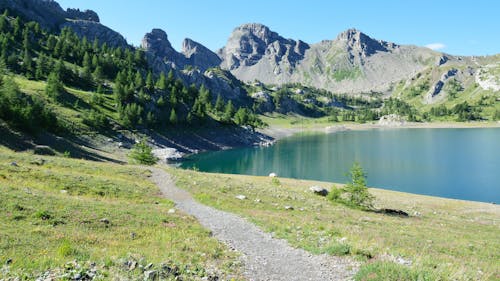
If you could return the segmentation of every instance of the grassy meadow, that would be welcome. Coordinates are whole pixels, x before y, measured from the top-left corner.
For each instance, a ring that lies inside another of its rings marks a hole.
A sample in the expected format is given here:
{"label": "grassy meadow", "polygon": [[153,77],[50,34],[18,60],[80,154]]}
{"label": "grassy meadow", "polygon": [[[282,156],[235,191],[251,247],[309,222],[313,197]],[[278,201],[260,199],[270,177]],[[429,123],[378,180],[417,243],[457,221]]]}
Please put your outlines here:
{"label": "grassy meadow", "polygon": [[[285,239],[292,245],[314,253],[326,253],[334,255],[351,255],[365,263],[357,276],[357,280],[499,280],[500,272],[498,265],[500,261],[500,206],[491,204],[453,200],[375,189],[369,191],[376,196],[376,207],[403,210],[411,215],[406,218],[352,209],[339,204],[335,204],[309,191],[310,186],[317,185],[327,188],[332,187],[331,183],[251,176],[215,174],[207,174],[189,170],[167,169],[175,176],[178,186],[191,192],[197,200],[205,204],[241,215],[276,237]],[[246,195],[246,200],[237,200],[236,195]]]}
{"label": "grassy meadow", "polygon": [[[72,278],[69,264],[77,263],[80,270],[93,266],[97,268],[98,279],[118,278],[122,280],[142,278],[144,270],[149,268],[162,272],[160,267],[176,268],[175,274],[165,275],[166,280],[174,279],[177,274],[192,281],[212,274],[239,277],[237,255],[216,240],[193,218],[177,211],[172,214],[173,203],[160,197],[159,189],[149,181],[149,171],[136,167],[36,155],[28,153],[15,153],[0,147],[0,280],[9,280],[18,277],[22,279],[33,279],[47,272],[53,272],[68,279]],[[136,261],[135,269],[124,266]]]}

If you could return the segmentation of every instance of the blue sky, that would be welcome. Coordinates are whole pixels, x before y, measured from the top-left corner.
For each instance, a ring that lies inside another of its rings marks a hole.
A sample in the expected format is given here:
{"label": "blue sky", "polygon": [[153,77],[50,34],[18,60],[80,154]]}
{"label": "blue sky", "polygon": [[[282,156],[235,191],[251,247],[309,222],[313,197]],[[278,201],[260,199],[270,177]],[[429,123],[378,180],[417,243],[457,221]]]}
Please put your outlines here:
{"label": "blue sky", "polygon": [[334,39],[339,33],[353,26],[372,37],[400,44],[427,45],[444,52],[456,55],[490,55],[500,53],[500,1],[490,0],[387,0],[371,1],[301,0],[255,0],[251,1],[231,0],[145,0],[141,1],[115,0],[57,0],[64,9],[69,7],[94,10],[99,14],[102,23],[118,31],[131,43],[137,46],[146,32],[154,28],[160,28],[166,31],[173,46],[179,51],[183,39],[188,37],[214,50],[224,46],[232,30],[243,23],[256,22],[265,24],[285,38],[300,39],[308,43],[315,43],[325,39]]}

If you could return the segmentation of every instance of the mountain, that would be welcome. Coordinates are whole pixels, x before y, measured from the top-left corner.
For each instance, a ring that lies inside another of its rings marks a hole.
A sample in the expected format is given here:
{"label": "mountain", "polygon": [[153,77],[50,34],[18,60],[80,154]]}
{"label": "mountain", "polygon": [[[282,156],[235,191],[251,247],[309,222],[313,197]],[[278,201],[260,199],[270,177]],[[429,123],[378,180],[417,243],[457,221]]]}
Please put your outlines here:
{"label": "mountain", "polygon": [[233,75],[244,81],[258,80],[267,84],[297,83],[338,92],[349,93],[356,93],[376,91],[383,92],[390,90],[393,84],[412,77],[430,65],[449,60],[440,53],[421,47],[400,45],[372,38],[356,29],[350,29],[343,32],[333,40],[325,40],[315,44],[309,44],[284,38],[264,25],[258,24],[246,24],[234,29],[225,46],[218,52],[222,59],[221,67],[230,70]]}
{"label": "mountain", "polygon": [[121,34],[101,24],[98,16],[96,12],[89,10],[81,11],[78,9],[71,9],[63,10],[57,2],[52,0],[0,0],[0,11],[8,9],[11,14],[15,16],[19,16],[25,20],[38,22],[44,28],[55,31],[58,31],[65,27],[69,27],[75,31],[80,37],[85,37],[90,41],[97,39],[101,44],[106,42],[108,46],[117,47],[128,47],[127,42]]}
{"label": "mountain", "polygon": [[218,68],[221,61],[217,54],[200,44],[190,39],[184,39],[182,46],[182,51],[178,52],[173,48],[169,40],[166,32],[160,29],[154,29],[144,36],[141,45],[145,52],[149,64],[158,75],[160,72],[167,73],[171,71],[187,85],[195,84],[199,88],[202,84],[211,90],[213,101],[219,94],[226,100],[232,99],[238,105],[251,103],[244,87],[242,83],[229,72]]}

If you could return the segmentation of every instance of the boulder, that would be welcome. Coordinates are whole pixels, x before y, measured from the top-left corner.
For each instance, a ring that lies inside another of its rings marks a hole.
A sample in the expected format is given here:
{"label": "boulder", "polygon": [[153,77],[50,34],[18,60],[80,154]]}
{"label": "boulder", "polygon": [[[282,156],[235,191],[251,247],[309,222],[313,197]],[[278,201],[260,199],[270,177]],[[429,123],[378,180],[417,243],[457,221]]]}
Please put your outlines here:
{"label": "boulder", "polygon": [[277,174],[273,172],[269,174],[269,177],[273,178],[278,176],[277,175]]}
{"label": "boulder", "polygon": [[158,276],[158,272],[155,270],[148,270],[144,272],[144,280],[147,281],[152,280],[156,280]]}
{"label": "boulder", "polygon": [[244,195],[238,195],[234,197],[238,199],[241,200],[245,200],[247,197]]}
{"label": "boulder", "polygon": [[152,151],[153,155],[155,155],[161,161],[165,163],[175,162],[180,160],[181,159],[186,155],[174,148],[170,148],[166,147],[168,148],[163,148],[153,149]]}
{"label": "boulder", "polygon": [[326,189],[319,186],[312,186],[308,189],[314,193],[321,196],[327,196],[328,194],[328,190],[326,190]]}

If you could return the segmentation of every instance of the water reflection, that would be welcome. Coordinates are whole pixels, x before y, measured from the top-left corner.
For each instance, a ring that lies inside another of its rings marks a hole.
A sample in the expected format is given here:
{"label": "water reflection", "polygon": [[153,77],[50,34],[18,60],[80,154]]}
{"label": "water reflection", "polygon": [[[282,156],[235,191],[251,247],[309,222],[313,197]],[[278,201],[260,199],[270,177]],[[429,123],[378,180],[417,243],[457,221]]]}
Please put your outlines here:
{"label": "water reflection", "polygon": [[347,180],[346,174],[354,161],[359,161],[367,173],[368,185],[409,192],[455,198],[500,203],[500,129],[385,129],[361,131],[338,132],[333,134],[299,135],[282,140],[272,147],[247,148],[201,154],[182,164],[184,168],[196,167],[203,171],[259,175],[267,175],[273,171],[283,177],[287,177],[342,182]]}

